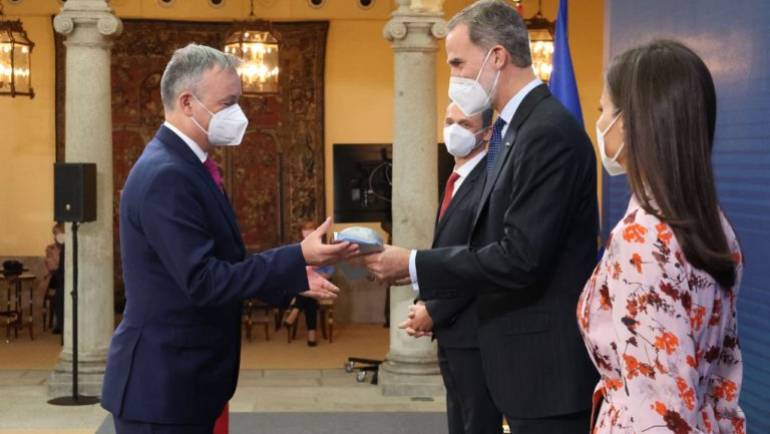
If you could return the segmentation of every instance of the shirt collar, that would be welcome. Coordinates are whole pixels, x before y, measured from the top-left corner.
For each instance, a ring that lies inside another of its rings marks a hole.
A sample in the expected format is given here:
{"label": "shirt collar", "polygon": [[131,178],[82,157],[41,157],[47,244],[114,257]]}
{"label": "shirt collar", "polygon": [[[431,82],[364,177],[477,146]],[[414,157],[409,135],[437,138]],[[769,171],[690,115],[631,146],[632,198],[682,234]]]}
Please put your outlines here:
{"label": "shirt collar", "polygon": [[207,153],[203,151],[199,145],[192,139],[177,128],[169,122],[165,121],[163,125],[169,129],[182,139],[202,163],[206,161],[207,157]]}
{"label": "shirt collar", "polygon": [[500,116],[506,123],[504,130],[508,128],[507,127],[511,122],[516,112],[527,95],[534,89],[542,84],[542,80],[535,78],[521,89],[504,107],[500,114]]}
{"label": "shirt collar", "polygon": [[486,155],[488,150],[484,149],[471,159],[455,169],[454,172],[458,174],[461,179],[465,179],[473,170]]}

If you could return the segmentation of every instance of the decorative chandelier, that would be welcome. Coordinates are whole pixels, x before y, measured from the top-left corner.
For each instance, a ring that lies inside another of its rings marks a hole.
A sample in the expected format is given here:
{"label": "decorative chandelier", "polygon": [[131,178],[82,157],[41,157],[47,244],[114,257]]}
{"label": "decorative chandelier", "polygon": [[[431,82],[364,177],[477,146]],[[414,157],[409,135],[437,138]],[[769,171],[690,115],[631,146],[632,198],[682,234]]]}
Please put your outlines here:
{"label": "decorative chandelier", "polygon": [[29,40],[20,20],[7,20],[4,15],[2,1],[0,0],[0,95],[25,96],[34,97],[34,92],[31,86],[31,53],[35,44]]}
{"label": "decorative chandelier", "polygon": [[224,51],[237,57],[242,61],[238,69],[238,73],[241,78],[243,87],[243,95],[252,96],[267,93],[274,93],[278,91],[279,65],[278,67],[279,53],[278,41],[271,31],[271,26],[269,22],[257,20],[254,14],[254,2],[251,0],[251,9],[247,22],[236,22],[232,31],[225,41]]}
{"label": "decorative chandelier", "polygon": [[[532,59],[533,69],[535,73],[542,81],[547,83],[550,79],[553,68],[554,38],[555,23],[549,20],[543,16],[541,11],[542,5],[542,0],[538,0],[538,8],[537,13],[530,18],[524,20],[528,30]],[[516,6],[520,14],[524,11],[521,5],[521,0],[515,0]]]}

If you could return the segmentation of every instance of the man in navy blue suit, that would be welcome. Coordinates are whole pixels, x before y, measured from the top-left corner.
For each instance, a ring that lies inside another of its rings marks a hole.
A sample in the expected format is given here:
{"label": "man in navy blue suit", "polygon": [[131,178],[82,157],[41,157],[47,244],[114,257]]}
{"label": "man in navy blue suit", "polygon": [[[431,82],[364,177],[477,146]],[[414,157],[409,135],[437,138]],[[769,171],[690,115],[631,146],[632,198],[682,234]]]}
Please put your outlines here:
{"label": "man in navy blue suit", "polygon": [[242,85],[237,72],[237,59],[213,48],[192,44],[175,52],[160,81],[166,120],[130,172],[122,193],[120,208],[120,240],[127,300],[123,318],[114,335],[110,347],[102,395],[102,406],[113,414],[117,433],[211,433],[216,419],[234,392],[239,371],[241,302],[254,296],[272,304],[297,294],[318,299],[335,298],[338,289],[308,267],[330,264],[357,252],[356,244],[323,244],[323,238],[331,223],[330,218],[302,242],[247,256],[233,209],[222,186],[221,175],[209,155],[215,146],[239,145],[249,123],[238,105]]}

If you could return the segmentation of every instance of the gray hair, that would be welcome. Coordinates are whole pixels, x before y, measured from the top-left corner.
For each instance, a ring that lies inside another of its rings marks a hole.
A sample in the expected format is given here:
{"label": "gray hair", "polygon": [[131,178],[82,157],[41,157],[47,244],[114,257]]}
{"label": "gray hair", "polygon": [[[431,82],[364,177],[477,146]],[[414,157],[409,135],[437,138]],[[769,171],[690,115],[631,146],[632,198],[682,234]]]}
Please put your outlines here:
{"label": "gray hair", "polygon": [[191,43],[183,48],[176,50],[166,67],[160,82],[161,98],[166,111],[173,111],[175,107],[175,102],[181,92],[188,90],[196,93],[196,87],[204,72],[215,67],[236,72],[240,60],[219,50],[208,46]]}
{"label": "gray hair", "polygon": [[502,45],[511,56],[511,63],[518,67],[524,68],[532,65],[528,32],[524,21],[515,9],[503,0],[480,0],[467,7],[455,15],[448,24],[449,32],[462,23],[467,25],[471,42],[475,45],[488,50],[495,45]]}

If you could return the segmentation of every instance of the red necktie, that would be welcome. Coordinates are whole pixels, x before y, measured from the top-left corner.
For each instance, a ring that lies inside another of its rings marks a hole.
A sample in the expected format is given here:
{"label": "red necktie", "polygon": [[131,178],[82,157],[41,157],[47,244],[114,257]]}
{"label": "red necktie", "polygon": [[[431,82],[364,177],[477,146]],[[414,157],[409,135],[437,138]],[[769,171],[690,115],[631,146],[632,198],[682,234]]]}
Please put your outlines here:
{"label": "red necktie", "polygon": [[219,189],[224,193],[223,181],[220,173],[215,161],[211,158],[207,158],[203,163],[206,168],[210,174],[213,180]]}
{"label": "red necktie", "polygon": [[442,202],[439,215],[439,219],[440,221],[443,217],[451,202],[454,192],[454,186],[456,182],[460,177],[459,173],[453,172],[447,180],[444,192],[444,196]]}

